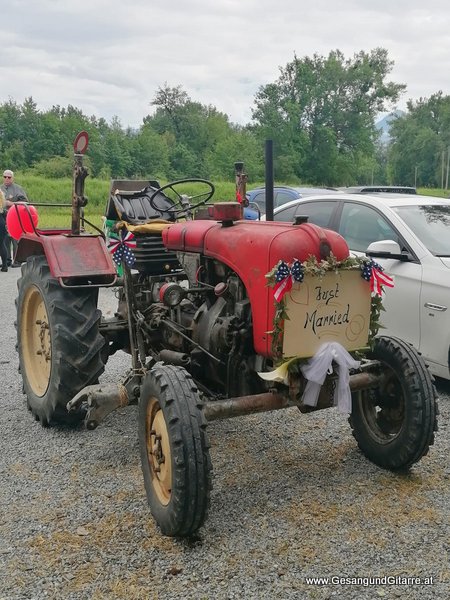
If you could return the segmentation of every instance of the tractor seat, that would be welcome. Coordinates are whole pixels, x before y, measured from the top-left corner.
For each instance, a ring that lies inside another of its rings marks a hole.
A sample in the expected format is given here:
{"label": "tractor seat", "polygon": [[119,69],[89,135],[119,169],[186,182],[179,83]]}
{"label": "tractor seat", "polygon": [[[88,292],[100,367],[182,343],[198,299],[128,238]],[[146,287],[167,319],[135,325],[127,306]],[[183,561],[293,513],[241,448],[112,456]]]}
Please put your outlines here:
{"label": "tractor seat", "polygon": [[157,207],[161,207],[161,211],[155,210],[150,203],[150,198],[158,188],[148,185],[139,191],[132,191],[117,189],[111,191],[110,197],[106,208],[105,215],[107,219],[124,221],[132,225],[138,225],[150,222],[154,220],[164,220],[170,222],[176,221],[174,215],[164,209],[170,208],[173,204],[169,198],[162,193],[156,196],[154,201]]}

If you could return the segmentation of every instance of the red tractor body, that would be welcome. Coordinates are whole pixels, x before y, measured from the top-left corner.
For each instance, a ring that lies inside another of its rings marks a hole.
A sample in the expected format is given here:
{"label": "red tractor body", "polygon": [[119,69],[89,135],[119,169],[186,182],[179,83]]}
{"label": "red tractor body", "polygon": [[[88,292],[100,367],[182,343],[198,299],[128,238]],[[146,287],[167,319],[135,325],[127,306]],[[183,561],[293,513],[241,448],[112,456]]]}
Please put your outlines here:
{"label": "red tractor body", "polygon": [[295,259],[304,261],[311,256],[315,256],[319,262],[324,256],[323,251],[324,247],[340,261],[348,257],[348,247],[344,239],[337,233],[306,223],[298,225],[272,222],[249,222],[245,220],[224,224],[208,221],[190,221],[172,225],[162,233],[164,244],[168,250],[197,253],[214,259],[226,265],[237,274],[244,285],[251,305],[254,349],[256,353],[266,357],[272,356],[271,339],[275,309],[272,290],[268,286],[266,275],[281,259],[290,263]]}

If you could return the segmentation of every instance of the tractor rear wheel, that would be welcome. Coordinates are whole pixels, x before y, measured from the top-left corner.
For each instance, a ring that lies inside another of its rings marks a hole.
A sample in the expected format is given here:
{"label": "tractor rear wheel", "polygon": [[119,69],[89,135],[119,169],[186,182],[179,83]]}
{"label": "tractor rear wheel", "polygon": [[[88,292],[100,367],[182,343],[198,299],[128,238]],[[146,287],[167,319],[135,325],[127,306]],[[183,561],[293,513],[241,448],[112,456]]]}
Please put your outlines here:
{"label": "tractor rear wheel", "polygon": [[55,423],[72,423],[81,419],[82,413],[67,413],[66,404],[85,386],[96,382],[105,368],[100,356],[104,341],[98,330],[102,312],[97,309],[97,289],[79,288],[73,289],[61,287],[58,281],[51,276],[45,256],[32,256],[22,266],[22,274],[17,283],[18,295],[16,300],[17,318],[17,348],[19,356],[19,369],[22,375],[24,392],[27,397],[28,406],[37,419],[45,426]]}
{"label": "tractor rear wheel", "polygon": [[145,377],[141,390],[139,405],[139,437],[141,461],[147,498],[152,514],[164,535],[186,537],[195,533],[203,524],[208,509],[211,484],[211,465],[205,419],[202,410],[202,405],[197,388],[189,374],[181,367],[157,364]]}
{"label": "tractor rear wheel", "polygon": [[402,340],[391,337],[377,337],[375,341],[373,350],[367,357],[379,361],[384,377],[378,389],[357,392],[353,394],[352,412],[349,421],[360,449],[369,459],[379,466],[393,470],[407,469],[428,452],[429,446],[434,443],[434,433],[437,429],[437,417],[438,411],[435,388],[430,374],[422,358],[412,346]]}

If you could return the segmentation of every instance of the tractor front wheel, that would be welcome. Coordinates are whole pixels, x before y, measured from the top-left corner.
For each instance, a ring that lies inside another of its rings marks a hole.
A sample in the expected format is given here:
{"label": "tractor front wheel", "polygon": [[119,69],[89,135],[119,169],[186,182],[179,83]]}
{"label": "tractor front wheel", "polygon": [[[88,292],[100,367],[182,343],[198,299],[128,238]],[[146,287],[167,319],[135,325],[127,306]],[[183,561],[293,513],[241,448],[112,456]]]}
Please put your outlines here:
{"label": "tractor front wheel", "polygon": [[104,341],[98,330],[102,312],[97,309],[97,288],[63,288],[51,274],[45,256],[32,256],[22,266],[22,274],[17,283],[18,295],[16,300],[17,318],[16,324],[19,365],[29,409],[44,426],[59,422],[71,423],[80,419],[84,415],[67,413],[66,405],[84,386],[95,383],[104,369],[101,354]]}
{"label": "tractor front wheel", "polygon": [[197,388],[188,373],[181,367],[157,364],[145,377],[141,390],[139,405],[139,437],[141,461],[147,498],[152,514],[164,535],[186,537],[195,533],[202,525],[206,517],[211,486],[211,463],[209,453],[209,445],[206,433],[206,423],[202,410],[202,405]]}
{"label": "tractor front wheel", "polygon": [[383,375],[381,385],[377,389],[357,392],[353,394],[352,412],[350,418],[350,424],[359,447],[366,457],[379,466],[392,470],[401,470],[409,468],[428,452],[429,447],[434,441],[434,433],[437,429],[437,406],[436,393],[431,376],[422,358],[412,346],[402,340],[391,337],[379,337],[375,339],[373,351],[367,357],[378,361]]}

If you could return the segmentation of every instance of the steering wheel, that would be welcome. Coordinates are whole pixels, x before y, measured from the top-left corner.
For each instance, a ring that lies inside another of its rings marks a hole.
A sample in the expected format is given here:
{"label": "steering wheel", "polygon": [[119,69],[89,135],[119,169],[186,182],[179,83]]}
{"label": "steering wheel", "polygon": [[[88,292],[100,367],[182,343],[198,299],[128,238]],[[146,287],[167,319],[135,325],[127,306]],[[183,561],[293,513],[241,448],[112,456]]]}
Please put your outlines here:
{"label": "steering wheel", "polygon": [[[154,210],[162,214],[167,213],[175,216],[181,213],[189,213],[193,209],[203,205],[213,196],[215,189],[214,185],[208,180],[196,178],[189,178],[170,182],[156,190],[149,198],[150,204]],[[190,183],[197,183],[204,184],[206,190],[191,196],[182,194],[175,188]],[[165,192],[165,190],[171,190],[175,196],[175,199],[168,197],[173,203],[173,207],[164,206],[164,209],[157,205],[156,199],[158,195]]]}

